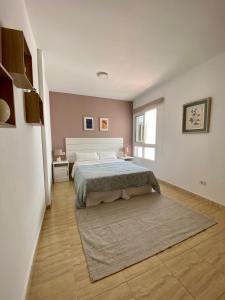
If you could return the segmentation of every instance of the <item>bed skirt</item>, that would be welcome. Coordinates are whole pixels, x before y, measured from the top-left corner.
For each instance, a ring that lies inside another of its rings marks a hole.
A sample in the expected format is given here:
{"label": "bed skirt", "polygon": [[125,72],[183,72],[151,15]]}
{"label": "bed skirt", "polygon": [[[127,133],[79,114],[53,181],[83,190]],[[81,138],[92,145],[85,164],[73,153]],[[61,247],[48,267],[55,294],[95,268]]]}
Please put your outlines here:
{"label": "bed skirt", "polygon": [[112,202],[119,199],[129,199],[135,196],[149,194],[154,191],[150,185],[144,185],[146,186],[136,187],[130,187],[125,189],[103,192],[91,192],[87,195],[86,202],[86,206],[88,207],[97,205],[101,203],[107,203]]}

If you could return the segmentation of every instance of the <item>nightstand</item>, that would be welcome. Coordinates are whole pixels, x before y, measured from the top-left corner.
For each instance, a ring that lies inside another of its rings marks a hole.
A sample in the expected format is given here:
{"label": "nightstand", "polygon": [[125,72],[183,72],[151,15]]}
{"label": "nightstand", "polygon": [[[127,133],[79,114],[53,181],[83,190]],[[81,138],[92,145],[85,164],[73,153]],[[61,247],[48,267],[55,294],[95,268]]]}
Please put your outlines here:
{"label": "nightstand", "polygon": [[126,161],[131,161],[135,158],[131,156],[123,156],[118,158]]}
{"label": "nightstand", "polygon": [[69,161],[63,161],[57,162],[59,161],[53,161],[53,176],[54,182],[58,182],[69,181]]}

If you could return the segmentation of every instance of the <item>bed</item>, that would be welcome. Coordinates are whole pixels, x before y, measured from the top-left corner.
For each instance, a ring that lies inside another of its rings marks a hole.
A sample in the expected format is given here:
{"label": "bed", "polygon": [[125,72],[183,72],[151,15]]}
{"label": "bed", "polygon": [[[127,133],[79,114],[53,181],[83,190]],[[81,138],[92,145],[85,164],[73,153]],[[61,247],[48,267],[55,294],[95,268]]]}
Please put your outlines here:
{"label": "bed", "polygon": [[[67,159],[72,160],[74,163],[71,176],[75,179],[74,180],[76,191],[76,207],[79,208],[96,205],[102,202],[111,202],[121,198],[128,199],[134,196],[149,193],[153,190],[160,193],[160,187],[153,173],[148,169],[133,163],[122,160],[117,158],[116,148],[112,140],[106,142],[106,139],[102,139],[100,147],[94,146],[94,143],[100,144],[94,139],[87,139],[80,141],[82,139],[72,139],[74,144],[71,148],[71,139],[69,139],[70,145],[68,145],[68,141],[66,141],[66,145]],[[121,150],[123,141],[117,142],[117,148],[119,145]],[[107,143],[107,146],[103,147],[103,143]],[[100,151],[99,149],[103,149],[105,151]]]}

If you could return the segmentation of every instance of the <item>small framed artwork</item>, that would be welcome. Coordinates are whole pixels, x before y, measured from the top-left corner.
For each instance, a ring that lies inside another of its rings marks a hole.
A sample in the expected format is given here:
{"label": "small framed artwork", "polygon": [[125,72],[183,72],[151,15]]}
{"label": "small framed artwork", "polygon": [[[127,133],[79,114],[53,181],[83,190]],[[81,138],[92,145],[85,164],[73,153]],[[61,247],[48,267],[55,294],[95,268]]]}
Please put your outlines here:
{"label": "small framed artwork", "polygon": [[183,120],[182,129],[183,133],[205,133],[209,132],[210,119],[211,107],[211,98],[206,98],[183,105]]}
{"label": "small framed artwork", "polygon": [[100,130],[101,131],[109,131],[109,119],[107,118],[100,118],[99,120],[100,124],[99,122]]}
{"label": "small framed artwork", "polygon": [[94,118],[92,117],[83,117],[84,129],[85,130],[94,130]]}

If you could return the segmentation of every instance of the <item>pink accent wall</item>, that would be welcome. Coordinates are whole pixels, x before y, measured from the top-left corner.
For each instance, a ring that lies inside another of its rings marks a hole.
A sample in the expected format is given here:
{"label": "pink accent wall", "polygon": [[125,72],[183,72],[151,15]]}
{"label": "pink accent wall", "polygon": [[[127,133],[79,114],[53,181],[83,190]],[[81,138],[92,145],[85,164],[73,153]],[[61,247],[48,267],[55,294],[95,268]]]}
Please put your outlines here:
{"label": "pink accent wall", "polygon": [[[128,146],[131,152],[132,146],[132,114],[133,104],[129,101],[124,101],[94,97],[63,93],[55,92],[50,92],[50,109],[51,117],[52,143],[53,149],[57,148],[61,148],[65,150],[65,137],[75,137],[79,138],[84,137],[124,137],[124,147]],[[83,117],[85,116],[94,117],[95,126],[95,130],[91,131],[83,131]],[[99,117],[105,117],[109,118],[109,131],[105,132],[99,131]]]}

